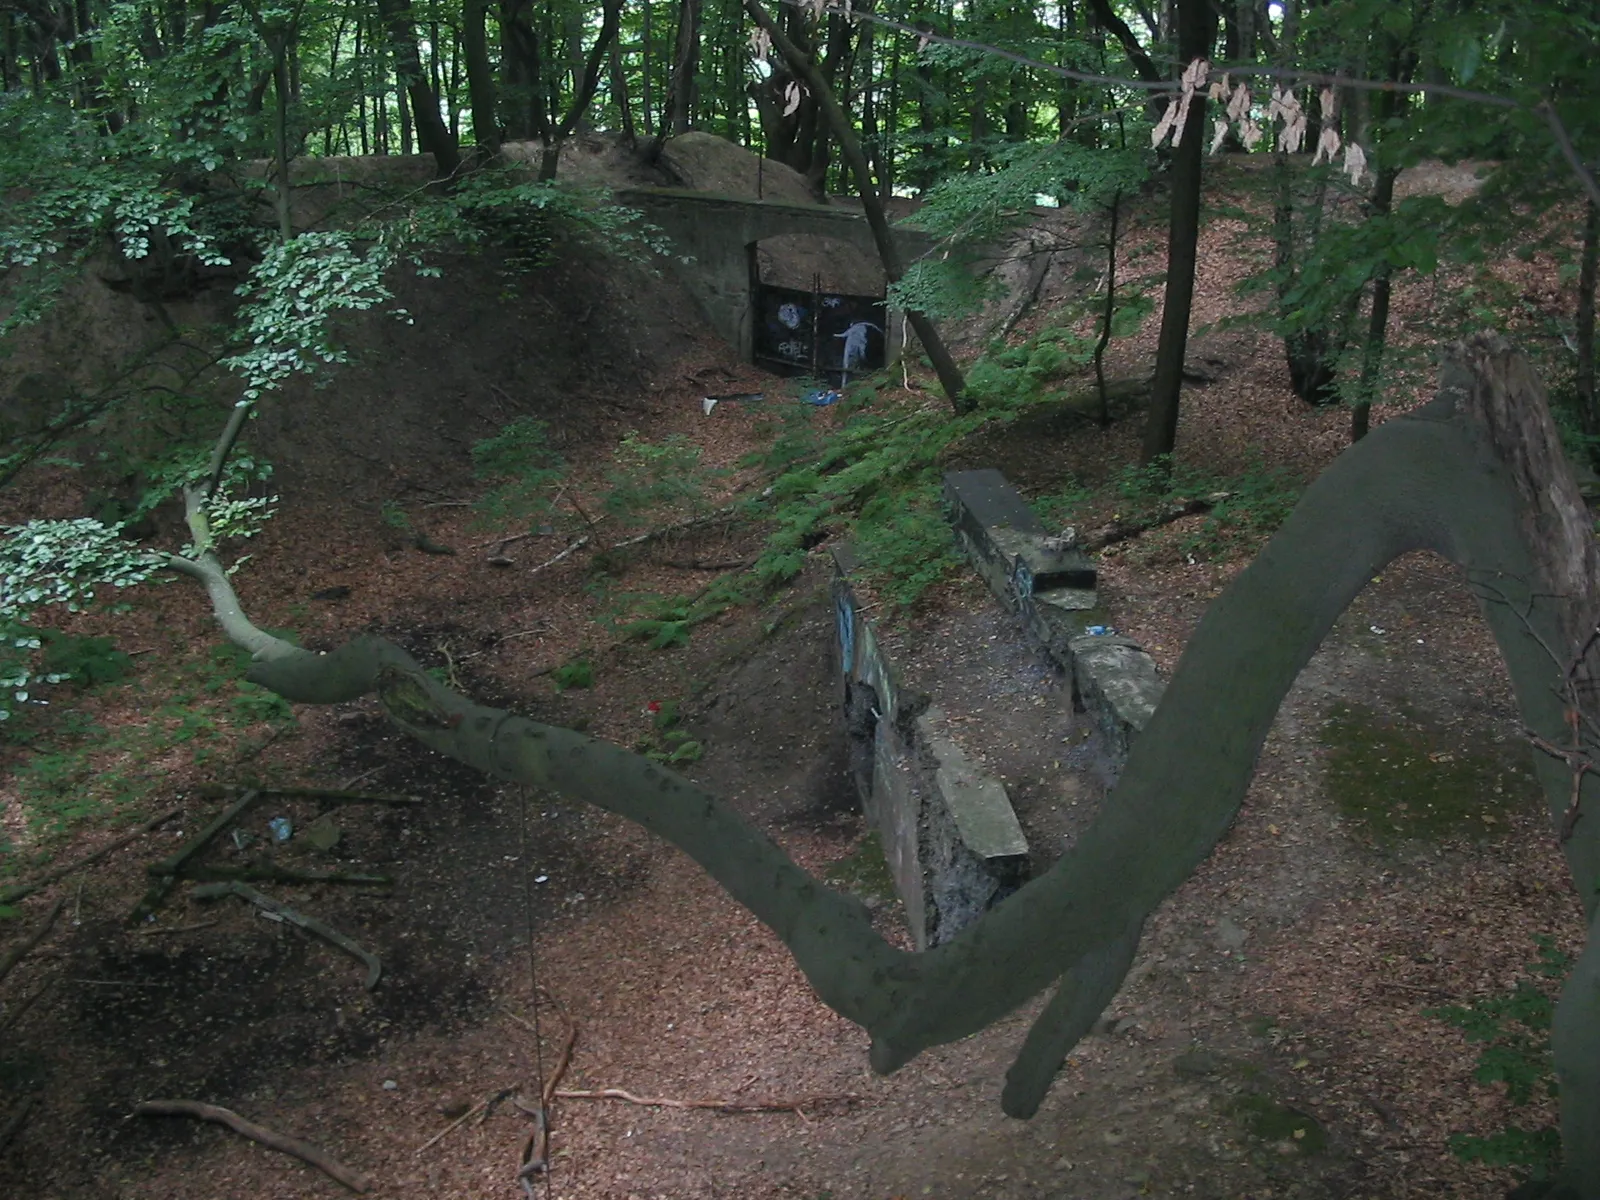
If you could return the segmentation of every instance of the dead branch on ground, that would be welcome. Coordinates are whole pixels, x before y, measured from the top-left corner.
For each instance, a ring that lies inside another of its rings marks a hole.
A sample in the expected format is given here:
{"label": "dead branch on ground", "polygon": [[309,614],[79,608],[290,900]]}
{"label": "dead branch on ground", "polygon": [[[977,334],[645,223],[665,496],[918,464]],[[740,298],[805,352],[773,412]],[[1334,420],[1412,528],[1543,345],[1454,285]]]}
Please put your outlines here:
{"label": "dead branch on ground", "polygon": [[53,869],[36,879],[0,890],[0,904],[11,904],[32,894],[64,877],[93,864],[180,814],[182,808],[175,808],[145,822],[133,830],[102,847],[72,862]]}
{"label": "dead branch on ground", "polygon": [[1103,526],[1078,542],[1078,548],[1087,553],[1095,553],[1111,545],[1135,538],[1188,516],[1207,513],[1231,498],[1232,493],[1220,492],[1206,496],[1178,500],[1147,516],[1115,520]]}
{"label": "dead branch on ground", "polygon": [[196,887],[191,894],[196,900],[212,899],[228,895],[235,895],[259,907],[272,918],[292,923],[320,937],[364,963],[369,970],[363,986],[369,991],[375,987],[381,976],[381,963],[377,956],[368,951],[349,937],[318,919],[306,916],[237,880],[203,884]]}
{"label": "dead branch on ground", "polygon": [[311,798],[336,803],[376,803],[394,805],[419,805],[425,802],[420,797],[359,792],[345,789],[303,786],[264,787],[249,789],[246,785],[228,784],[224,785],[205,785],[198,789],[199,794],[211,798],[219,798],[234,792],[253,790],[262,796],[285,796]]}
{"label": "dead branch on ground", "polygon": [[804,1116],[806,1109],[831,1105],[846,1105],[862,1102],[860,1094],[848,1093],[819,1095],[790,1100],[746,1101],[699,1099],[686,1100],[660,1097],[641,1097],[618,1087],[589,1090],[557,1089],[553,1096],[562,1099],[614,1099],[641,1106],[683,1109],[706,1109],[725,1114],[741,1114],[791,1112]]}
{"label": "dead branch on ground", "polygon": [[185,869],[184,877],[196,881],[213,882],[227,880],[282,883],[290,885],[327,884],[388,887],[394,884],[393,876],[335,871],[327,872],[307,871],[282,866],[269,862],[254,862],[243,866],[199,865]]}
{"label": "dead branch on ground", "polygon": [[139,936],[153,936],[191,932],[217,925],[218,921],[213,919],[173,926],[158,926],[134,931]]}
{"label": "dead branch on ground", "polygon": [[47,934],[65,903],[65,895],[58,898],[36,930],[8,953],[0,962],[0,981],[2,981],[19,962],[40,943]]}
{"label": "dead branch on ground", "polygon": [[415,1153],[420,1155],[479,1112],[485,1120],[497,1103],[515,1094],[517,1088],[513,1086],[493,1093],[472,1107],[418,1147]]}
{"label": "dead branch on ground", "polygon": [[132,1115],[149,1116],[186,1116],[225,1125],[247,1139],[298,1158],[322,1171],[351,1190],[363,1194],[374,1186],[370,1177],[339,1162],[317,1147],[298,1139],[281,1134],[246,1119],[228,1109],[195,1101],[179,1100],[152,1100],[137,1104]]}
{"label": "dead branch on ground", "polygon": [[224,829],[241,815],[261,797],[261,791],[250,788],[192,839],[166,858],[147,866],[147,873],[155,878],[148,891],[128,916],[130,921],[137,921],[153,913],[163,902],[174,886],[185,864],[205,847]]}

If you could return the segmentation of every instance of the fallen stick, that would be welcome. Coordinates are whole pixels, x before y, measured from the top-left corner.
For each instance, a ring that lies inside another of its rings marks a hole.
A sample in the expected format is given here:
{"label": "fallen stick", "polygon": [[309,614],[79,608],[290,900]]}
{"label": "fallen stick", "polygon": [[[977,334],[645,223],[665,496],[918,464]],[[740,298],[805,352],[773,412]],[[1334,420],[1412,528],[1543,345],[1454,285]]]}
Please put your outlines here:
{"label": "fallen stick", "polygon": [[500,1101],[513,1095],[517,1089],[513,1086],[492,1094],[472,1107],[418,1147],[415,1153],[419,1155],[436,1144],[454,1130],[480,1112],[487,1118],[490,1109]]}
{"label": "fallen stick", "polygon": [[1220,492],[1206,496],[1177,500],[1148,516],[1114,521],[1102,527],[1079,542],[1077,548],[1086,553],[1096,553],[1114,544],[1135,538],[1181,519],[1186,516],[1208,513],[1232,497],[1232,493]]}
{"label": "fallen stick", "polygon": [[385,875],[341,872],[316,872],[284,867],[268,862],[236,866],[220,866],[204,865],[192,867],[185,871],[185,877],[197,881],[213,882],[224,880],[239,880],[255,882],[270,882],[297,885],[324,883],[346,885],[393,886],[393,877]]}
{"label": "fallen stick", "polygon": [[10,951],[0,962],[0,981],[2,981],[19,962],[43,940],[64,905],[66,897],[61,895],[56,901],[36,930]]}
{"label": "fallen stick", "polygon": [[34,880],[0,890],[0,904],[9,904],[26,897],[72,873],[93,864],[102,858],[125,846],[181,813],[182,808],[175,808],[142,824],[137,828],[79,859],[52,870]]}
{"label": "fallen stick", "polygon": [[585,534],[554,556],[529,570],[530,575],[557,564],[588,544],[592,540],[591,535]]}
{"label": "fallen stick", "polygon": [[129,921],[135,921],[152,914],[160,905],[175,885],[178,876],[186,862],[204,848],[225,828],[235,820],[261,796],[259,791],[251,789],[204,828],[199,834],[166,858],[146,866],[147,873],[157,878],[129,915]]}
{"label": "fallen stick", "polygon": [[134,931],[139,936],[153,936],[191,932],[217,925],[218,921],[213,919],[185,924],[170,926],[157,926]]}
{"label": "fallen stick", "polygon": [[381,963],[379,959],[347,936],[318,919],[306,916],[237,880],[203,884],[196,887],[191,894],[195,899],[206,900],[233,894],[255,905],[276,918],[292,923],[313,933],[361,961],[367,966],[368,972],[364,985],[367,990],[373,990],[381,976]]}
{"label": "fallen stick", "polygon": [[366,1193],[373,1185],[370,1177],[344,1165],[309,1143],[284,1135],[252,1122],[225,1108],[199,1102],[183,1100],[151,1100],[136,1105],[133,1116],[184,1116],[224,1124],[247,1139],[298,1158],[322,1171],[345,1186],[359,1193]]}
{"label": "fallen stick", "polygon": [[340,788],[326,788],[310,786],[296,787],[265,787],[247,790],[243,785],[205,785],[199,789],[199,794],[212,798],[219,798],[233,792],[255,790],[261,795],[294,796],[346,803],[378,803],[394,805],[419,805],[425,802],[420,797],[358,792]]}
{"label": "fallen stick", "polygon": [[699,1099],[684,1100],[659,1097],[640,1097],[619,1087],[591,1090],[557,1089],[553,1097],[563,1099],[615,1099],[641,1106],[681,1109],[707,1109],[727,1114],[790,1112],[803,1116],[805,1108],[833,1103],[851,1104],[860,1102],[863,1097],[851,1093],[805,1097],[790,1101],[738,1101]]}

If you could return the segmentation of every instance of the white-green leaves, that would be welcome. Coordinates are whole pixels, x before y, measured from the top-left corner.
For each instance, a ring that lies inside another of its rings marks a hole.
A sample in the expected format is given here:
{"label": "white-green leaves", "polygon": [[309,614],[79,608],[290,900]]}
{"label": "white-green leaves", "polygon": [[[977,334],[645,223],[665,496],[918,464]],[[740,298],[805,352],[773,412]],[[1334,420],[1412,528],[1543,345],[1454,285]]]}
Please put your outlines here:
{"label": "white-green leaves", "polygon": [[349,355],[333,342],[329,319],[338,311],[364,311],[393,299],[384,277],[396,257],[388,242],[378,241],[362,252],[352,248],[353,235],[343,232],[309,232],[272,247],[237,292],[248,298],[239,315],[246,348],[223,361],[245,380],[244,397],[251,402],[284,384],[293,374],[314,372],[321,364],[345,363]]}

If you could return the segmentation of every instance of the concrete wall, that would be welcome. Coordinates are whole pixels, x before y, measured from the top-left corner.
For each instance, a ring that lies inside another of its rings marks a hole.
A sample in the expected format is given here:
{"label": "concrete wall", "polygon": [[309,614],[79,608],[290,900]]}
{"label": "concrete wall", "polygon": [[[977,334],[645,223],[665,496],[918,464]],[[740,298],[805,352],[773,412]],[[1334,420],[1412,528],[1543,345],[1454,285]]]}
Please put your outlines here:
{"label": "concrete wall", "polygon": [[944,494],[947,513],[962,548],[999,599],[1022,616],[1031,634],[1061,670],[1072,678],[1076,703],[1097,721],[1115,763],[1120,767],[1132,742],[1153,713],[1164,688],[1151,658],[1132,640],[1109,632],[1089,633],[1091,629],[1106,630],[1108,620],[1098,606],[1095,570],[1087,558],[1070,541],[1047,536],[1036,515],[998,470],[946,472]]}
{"label": "concrete wall", "polygon": [[954,742],[940,708],[904,689],[849,581],[857,563],[848,545],[834,550],[836,573],[833,589],[839,650],[840,700],[850,738],[853,774],[869,820],[878,832],[918,950],[946,941],[1027,880],[1029,870],[1027,844],[1001,783],[980,771]]}

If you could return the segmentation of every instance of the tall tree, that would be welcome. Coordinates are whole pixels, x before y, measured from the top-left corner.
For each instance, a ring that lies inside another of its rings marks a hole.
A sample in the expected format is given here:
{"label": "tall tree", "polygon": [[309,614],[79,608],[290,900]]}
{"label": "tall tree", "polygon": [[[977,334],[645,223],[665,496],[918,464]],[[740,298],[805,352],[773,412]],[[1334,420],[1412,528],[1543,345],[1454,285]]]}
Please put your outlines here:
{"label": "tall tree", "polygon": [[[1206,127],[1206,94],[1198,89],[1192,97],[1169,172],[1170,206],[1167,271],[1162,320],[1149,408],[1141,446],[1141,461],[1148,465],[1171,455],[1175,447],[1184,360],[1196,272],[1202,175],[1202,144]],[[1210,56],[1216,33],[1215,11],[1208,0],[1177,0],[1180,62],[1187,64]]]}
{"label": "tall tree", "polygon": [[409,0],[375,0],[387,33],[394,58],[397,77],[411,103],[420,149],[434,157],[439,178],[451,178],[457,174],[462,163],[458,143],[440,112],[439,99],[422,68],[414,21]]}

